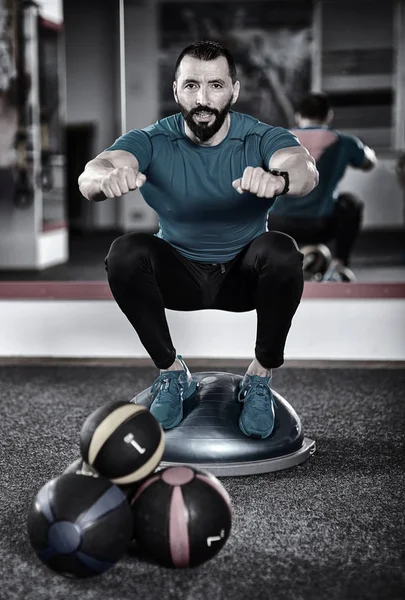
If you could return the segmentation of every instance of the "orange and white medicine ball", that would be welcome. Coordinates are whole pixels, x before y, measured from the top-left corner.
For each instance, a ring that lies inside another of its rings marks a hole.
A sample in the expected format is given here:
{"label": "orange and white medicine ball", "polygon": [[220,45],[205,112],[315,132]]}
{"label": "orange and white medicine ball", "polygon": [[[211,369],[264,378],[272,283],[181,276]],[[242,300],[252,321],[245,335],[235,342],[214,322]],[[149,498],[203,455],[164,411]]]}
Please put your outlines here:
{"label": "orange and white medicine ball", "polygon": [[141,480],[151,474],[160,463],[164,450],[164,433],[159,423],[151,413],[144,406],[121,401],[105,405],[92,412],[84,423],[80,435],[80,449],[83,460],[98,473],[117,485],[127,485]]}

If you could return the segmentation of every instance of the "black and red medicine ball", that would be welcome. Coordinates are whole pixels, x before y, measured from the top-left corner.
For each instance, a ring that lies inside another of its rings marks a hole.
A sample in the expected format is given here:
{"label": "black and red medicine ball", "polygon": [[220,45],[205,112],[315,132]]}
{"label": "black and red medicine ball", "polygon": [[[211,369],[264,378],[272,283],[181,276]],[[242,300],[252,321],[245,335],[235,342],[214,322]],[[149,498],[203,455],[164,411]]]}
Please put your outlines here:
{"label": "black and red medicine ball", "polygon": [[137,490],[131,501],[134,520],[134,539],[141,549],[164,566],[181,568],[196,566],[212,558],[222,549],[230,534],[232,519],[231,502],[228,494],[218,479],[210,473],[186,466],[165,468],[150,476]]}
{"label": "black and red medicine ball", "polygon": [[52,570],[68,577],[81,578],[99,575],[112,567],[125,553],[132,537],[133,521],[131,509],[125,495],[120,489],[105,478],[73,474],[66,474],[47,482],[39,491],[31,506],[28,517],[28,535],[33,548],[38,558]]}
{"label": "black and red medicine ball", "polygon": [[82,427],[80,435],[80,449],[83,460],[98,473],[118,485],[127,485],[142,480],[155,470],[161,460],[164,450],[164,433],[159,423],[146,407],[132,403],[122,401],[107,404],[97,409],[87,418]]}

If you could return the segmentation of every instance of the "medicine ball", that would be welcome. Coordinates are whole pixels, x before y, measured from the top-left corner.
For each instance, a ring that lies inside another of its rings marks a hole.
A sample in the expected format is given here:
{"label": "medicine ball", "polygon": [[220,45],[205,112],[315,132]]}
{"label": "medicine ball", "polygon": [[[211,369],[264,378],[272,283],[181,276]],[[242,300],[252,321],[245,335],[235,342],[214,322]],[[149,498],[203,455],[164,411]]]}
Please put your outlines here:
{"label": "medicine ball", "polygon": [[100,474],[118,485],[127,485],[143,479],[153,472],[160,462],[164,451],[164,433],[159,423],[146,407],[127,402],[120,401],[102,406],[94,411],[84,422],[80,435],[80,449],[83,460]]}
{"label": "medicine ball", "polygon": [[63,474],[67,474],[72,473],[76,474],[89,475],[97,477],[99,476],[97,472],[88,465],[82,458],[78,458],[69,465],[63,472]]}
{"label": "medicine ball", "polygon": [[[63,472],[63,474],[73,473],[78,474],[96,477],[100,475],[81,458],[78,458],[69,465]],[[128,500],[133,497],[134,494],[141,484],[143,480],[125,485],[120,485],[118,486],[123,492]]]}
{"label": "medicine ball", "polygon": [[130,506],[124,494],[120,489],[105,478],[71,474],[66,474],[50,481],[41,488],[31,506],[28,517],[28,533],[30,541],[37,556],[46,566],[64,576],[79,578],[95,576],[111,568],[125,553],[132,536],[133,520]]}
{"label": "medicine ball", "polygon": [[218,479],[211,474],[186,466],[165,468],[150,476],[139,488],[132,499],[131,504],[134,520],[134,540],[142,550],[164,566],[181,568],[196,566],[210,559],[218,553],[227,541],[231,528],[232,515],[229,495]]}

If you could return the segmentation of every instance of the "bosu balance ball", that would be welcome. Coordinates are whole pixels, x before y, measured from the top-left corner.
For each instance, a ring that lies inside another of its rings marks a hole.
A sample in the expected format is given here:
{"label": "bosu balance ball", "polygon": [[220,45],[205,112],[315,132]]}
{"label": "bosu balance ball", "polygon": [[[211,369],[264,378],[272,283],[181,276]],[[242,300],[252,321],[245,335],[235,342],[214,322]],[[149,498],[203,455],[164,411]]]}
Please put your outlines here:
{"label": "bosu balance ball", "polygon": [[131,509],[125,495],[120,489],[105,478],[73,474],[66,474],[50,481],[41,488],[31,506],[28,517],[28,532],[30,541],[35,552],[39,559],[52,570],[68,577],[81,578],[94,576],[103,573],[114,565],[125,553],[132,537],[133,521]]}
{"label": "bosu balance ball", "polygon": [[118,485],[128,485],[146,478],[160,463],[164,449],[164,433],[159,423],[146,407],[135,405],[128,402],[119,401],[102,406],[89,415],[82,427],[80,435],[80,449],[83,460],[98,473]]}
{"label": "bosu balance ball", "polygon": [[164,468],[150,476],[139,488],[130,502],[134,520],[134,540],[141,550],[164,566],[182,568],[195,566],[205,562],[217,554],[225,544],[230,534],[232,518],[231,503],[228,493],[216,477],[204,471],[184,466]]}

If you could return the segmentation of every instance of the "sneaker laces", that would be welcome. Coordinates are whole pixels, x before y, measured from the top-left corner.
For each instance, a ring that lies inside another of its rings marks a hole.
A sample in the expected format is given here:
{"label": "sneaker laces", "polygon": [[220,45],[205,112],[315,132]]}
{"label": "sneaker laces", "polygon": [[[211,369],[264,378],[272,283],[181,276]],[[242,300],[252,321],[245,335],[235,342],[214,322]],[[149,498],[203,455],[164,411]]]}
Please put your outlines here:
{"label": "sneaker laces", "polygon": [[167,371],[167,372],[160,374],[153,384],[152,387],[151,392],[152,398],[155,394],[155,392],[179,393],[180,389],[179,380],[178,375],[183,371]]}
{"label": "sneaker laces", "polygon": [[[248,383],[240,389],[238,396],[238,400],[242,402],[251,401],[253,406],[257,406],[261,409],[267,398],[272,402],[275,408],[277,407],[269,384],[263,383],[262,378],[254,379],[260,376],[250,376]],[[246,387],[248,388],[246,392]]]}

